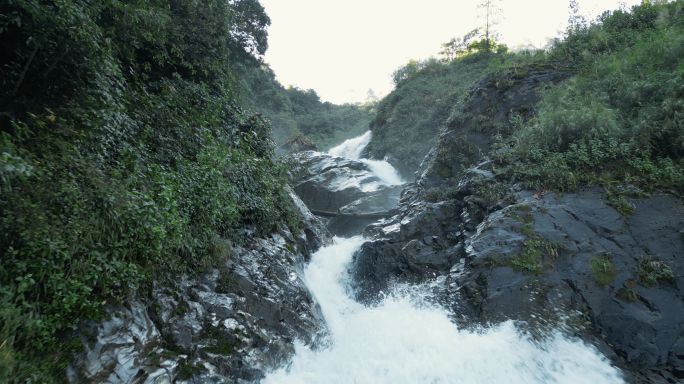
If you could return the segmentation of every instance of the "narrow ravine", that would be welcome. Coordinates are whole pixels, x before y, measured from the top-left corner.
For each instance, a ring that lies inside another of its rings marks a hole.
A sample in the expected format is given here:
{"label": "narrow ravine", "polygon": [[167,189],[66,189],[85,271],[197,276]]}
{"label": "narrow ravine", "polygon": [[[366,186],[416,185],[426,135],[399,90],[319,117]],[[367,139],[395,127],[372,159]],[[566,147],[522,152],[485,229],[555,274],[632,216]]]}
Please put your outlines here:
{"label": "narrow ravine", "polygon": [[[326,346],[314,351],[300,343],[296,345],[296,355],[288,366],[270,374],[263,380],[263,384],[311,383],[340,384],[357,383],[361,384],[476,383],[623,383],[622,375],[595,349],[579,341],[566,339],[559,331],[550,335],[543,341],[534,341],[516,328],[512,321],[478,332],[460,330],[449,318],[446,311],[422,300],[416,289],[399,289],[395,292],[389,292],[377,306],[367,307],[355,301],[351,292],[348,269],[354,253],[365,240],[360,236],[349,238],[335,238],[335,245],[323,248],[315,253],[305,272],[306,283],[320,304],[330,331]],[[358,159],[370,139],[369,133],[346,142],[330,150],[330,154]],[[376,166],[373,171],[379,178],[403,183],[395,169],[385,161],[374,161]]]}

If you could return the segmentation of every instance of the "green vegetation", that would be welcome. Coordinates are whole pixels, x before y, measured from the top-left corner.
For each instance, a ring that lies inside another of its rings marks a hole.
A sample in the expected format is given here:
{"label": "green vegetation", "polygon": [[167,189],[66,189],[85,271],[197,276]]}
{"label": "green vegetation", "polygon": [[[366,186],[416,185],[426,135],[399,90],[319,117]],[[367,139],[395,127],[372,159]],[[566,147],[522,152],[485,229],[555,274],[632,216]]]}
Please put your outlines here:
{"label": "green vegetation", "polygon": [[[522,248],[519,254],[505,257],[497,256],[489,257],[488,263],[491,268],[502,266],[508,266],[513,268],[517,272],[523,272],[523,274],[533,274],[538,276],[544,273],[544,268],[551,266],[551,263],[557,259],[562,244],[547,241],[540,235],[534,231],[533,227],[535,220],[531,212],[533,207],[528,203],[522,203],[510,207],[511,211],[506,216],[520,223],[521,225],[519,230],[521,234],[525,235],[525,239],[522,242]],[[515,213],[527,212],[523,219]]]}
{"label": "green vegetation", "polygon": [[202,370],[206,369],[202,366],[198,366],[194,365],[185,364],[181,366],[177,376],[180,379],[185,380],[197,375],[201,374]]}
{"label": "green vegetation", "polygon": [[640,284],[647,287],[662,283],[674,283],[675,278],[674,273],[670,267],[664,262],[648,255],[643,255],[638,259],[638,263],[635,274]]}
{"label": "green vegetation", "polygon": [[401,164],[412,172],[416,169],[425,155],[434,144],[441,127],[461,123],[470,117],[467,108],[472,86],[487,73],[487,68],[491,58],[484,54],[475,54],[448,62],[432,58],[425,61],[411,61],[393,73],[394,91],[380,101],[376,108],[377,112],[370,125],[374,137],[368,147],[371,155],[376,158],[381,158],[391,153]]}
{"label": "green vegetation", "polygon": [[277,144],[282,144],[294,134],[303,134],[314,142],[320,151],[325,151],[347,139],[361,135],[368,130],[369,123],[375,113],[376,99],[371,95],[365,104],[351,104],[337,105],[327,102],[321,102],[319,97],[313,89],[305,90],[294,87],[285,88],[276,79],[274,72],[266,64],[259,67],[237,65],[236,72],[241,76],[241,84],[244,91],[243,103],[246,107],[255,109],[271,120],[273,127],[273,137]]}
{"label": "green vegetation", "polygon": [[80,319],[101,319],[105,302],[122,302],[132,294],[145,295],[154,276],[199,272],[230,253],[229,243],[243,243],[249,235],[262,235],[284,225],[297,233],[300,217],[285,190],[285,169],[274,157],[270,123],[259,114],[242,108],[235,92],[235,77],[227,64],[256,65],[265,49],[268,19],[258,1],[172,0],[139,1],[97,0],[57,1],[11,0],[0,4],[0,261],[0,382],[64,382],[64,367],[81,344],[72,340],[72,333]]}
{"label": "green vegetation", "polygon": [[539,275],[543,274],[545,268],[549,263],[557,258],[560,246],[558,244],[549,242],[545,240],[539,235],[530,230],[522,232],[528,237],[522,243],[522,249],[519,255],[504,257],[490,257],[488,261],[490,267],[493,268],[501,266],[505,266],[512,267],[514,271],[529,274]]}
{"label": "green vegetation", "polygon": [[[376,159],[392,153],[400,167],[413,171],[434,144],[436,150],[431,171],[447,179],[447,185],[428,193],[430,200],[448,198],[474,161],[487,154],[495,162],[493,171],[498,182],[524,181],[526,187],[540,190],[571,191],[589,183],[607,187],[610,204],[626,217],[634,212],[634,207],[627,198],[641,198],[656,190],[664,190],[679,196],[684,195],[684,58],[684,0],[667,2],[646,2],[629,10],[607,11],[591,23],[584,22],[577,12],[577,2],[571,2],[571,26],[563,39],[555,41],[548,50],[510,52],[506,50],[486,52],[469,47],[479,32],[475,31],[444,46],[444,60],[411,61],[394,73],[395,90],[378,104],[377,113],[370,125],[374,135],[368,149]],[[567,71],[576,74],[566,82],[540,88],[541,100],[535,105],[526,106],[518,113],[509,115],[509,122],[495,122],[493,109],[473,104],[472,96],[493,88],[501,92],[522,81],[533,71],[543,70]],[[481,153],[471,136],[489,135],[496,140],[491,153]],[[640,193],[635,196],[614,189],[615,185],[636,186]],[[488,84],[475,90],[472,86],[486,75]],[[439,134],[449,132],[444,138],[438,139]]]}
{"label": "green vegetation", "polygon": [[[565,83],[546,89],[532,119],[520,123],[515,132],[505,142],[514,149],[504,161],[507,174],[527,180],[529,186],[540,189],[571,190],[584,183],[608,185],[613,180],[637,185],[646,191],[665,189],[680,195],[684,192],[684,105],[682,101],[684,77],[684,3],[680,0],[667,4],[652,5],[648,3],[633,8],[631,13],[623,11],[606,12],[592,25],[581,25],[570,31],[566,39],[557,43],[547,56],[549,60],[567,63],[580,69],[578,75]],[[624,216],[634,211],[622,196],[610,200]]]}
{"label": "green vegetation", "polygon": [[591,258],[590,263],[590,267],[594,277],[598,285],[602,286],[606,286],[610,284],[617,273],[617,272],[609,257],[606,255],[599,255]]}
{"label": "green vegetation", "polygon": [[637,302],[640,298],[640,297],[639,293],[635,290],[630,288],[623,288],[618,291],[618,292],[616,296],[620,299],[626,302],[631,303]]}
{"label": "green vegetation", "polygon": [[205,338],[212,339],[212,345],[208,346],[204,348],[207,352],[223,355],[229,355],[233,351],[234,345],[232,338],[227,332],[226,330],[221,327],[210,327],[202,331],[202,337]]}

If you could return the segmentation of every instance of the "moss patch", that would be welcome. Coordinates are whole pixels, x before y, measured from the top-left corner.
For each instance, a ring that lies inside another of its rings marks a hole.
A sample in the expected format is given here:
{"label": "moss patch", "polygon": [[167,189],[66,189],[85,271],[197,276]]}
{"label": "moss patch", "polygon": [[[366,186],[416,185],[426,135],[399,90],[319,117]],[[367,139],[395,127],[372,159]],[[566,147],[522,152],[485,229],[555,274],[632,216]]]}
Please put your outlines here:
{"label": "moss patch", "polygon": [[590,261],[590,268],[596,281],[598,285],[602,286],[606,286],[610,284],[617,273],[617,272],[610,258],[606,255],[601,255],[599,256],[594,256]]}

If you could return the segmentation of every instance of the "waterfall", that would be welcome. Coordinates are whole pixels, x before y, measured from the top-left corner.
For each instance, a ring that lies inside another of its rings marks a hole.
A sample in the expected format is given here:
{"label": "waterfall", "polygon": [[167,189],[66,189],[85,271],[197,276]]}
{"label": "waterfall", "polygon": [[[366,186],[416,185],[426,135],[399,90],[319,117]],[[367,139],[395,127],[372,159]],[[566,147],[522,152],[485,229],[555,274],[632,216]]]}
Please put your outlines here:
{"label": "waterfall", "polygon": [[301,344],[295,346],[296,353],[290,365],[268,375],[261,384],[371,384],[404,384],[551,383],[568,384],[583,383],[602,384],[623,383],[620,372],[592,347],[575,340],[569,340],[558,333],[542,341],[534,341],[520,333],[510,321],[481,332],[460,331],[448,318],[445,310],[424,303],[414,295],[390,295],[375,307],[365,307],[349,297],[347,268],[353,254],[363,242],[361,236],[347,239],[336,237],[334,245],[318,250],[305,270],[306,282],[319,302],[331,332],[329,347],[314,351]]}
{"label": "waterfall", "polygon": [[367,131],[363,135],[347,140],[341,144],[329,150],[328,154],[335,156],[339,156],[361,161],[367,165],[373,174],[379,178],[384,185],[391,186],[404,184],[406,181],[402,178],[394,167],[386,161],[382,160],[378,160],[360,159],[363,151],[370,141],[372,137],[371,131]]}
{"label": "waterfall", "polygon": [[333,148],[328,151],[329,154],[335,156],[339,156],[357,160],[360,158],[363,151],[370,141],[372,136],[371,131],[368,131],[362,135],[355,138],[349,139],[337,146]]}

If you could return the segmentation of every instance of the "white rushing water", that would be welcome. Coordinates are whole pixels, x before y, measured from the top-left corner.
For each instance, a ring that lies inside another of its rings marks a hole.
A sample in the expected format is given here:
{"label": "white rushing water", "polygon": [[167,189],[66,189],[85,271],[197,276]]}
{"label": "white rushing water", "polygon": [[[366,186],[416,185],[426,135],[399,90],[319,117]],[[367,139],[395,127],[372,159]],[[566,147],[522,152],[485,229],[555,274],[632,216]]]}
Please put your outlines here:
{"label": "white rushing water", "polygon": [[305,271],[306,282],[319,302],[331,332],[331,347],[314,351],[301,344],[296,345],[296,353],[290,365],[267,376],[261,384],[437,384],[568,383],[589,383],[594,384],[623,383],[620,373],[594,349],[580,342],[568,340],[558,333],[543,342],[534,343],[519,333],[511,322],[479,333],[458,330],[443,310],[425,305],[416,306],[416,298],[390,296],[376,307],[370,308],[355,302],[348,294],[348,277],[346,270],[354,252],[364,242],[360,236],[348,239],[335,238],[335,244],[318,251]]}
{"label": "white rushing water", "polygon": [[328,153],[334,156],[339,156],[361,161],[369,166],[371,172],[379,178],[383,184],[388,186],[405,184],[405,182],[394,167],[386,161],[382,160],[378,160],[360,159],[363,151],[370,141],[372,137],[371,131],[367,131],[363,135],[347,140],[341,144],[329,150]]}
{"label": "white rushing water", "polygon": [[328,151],[329,155],[345,157],[351,159],[359,159],[361,156],[363,151],[370,141],[372,137],[371,131],[368,131],[362,135],[355,138],[349,139],[337,146]]}

